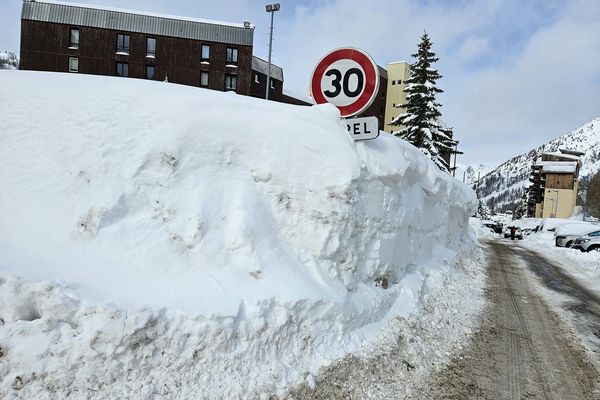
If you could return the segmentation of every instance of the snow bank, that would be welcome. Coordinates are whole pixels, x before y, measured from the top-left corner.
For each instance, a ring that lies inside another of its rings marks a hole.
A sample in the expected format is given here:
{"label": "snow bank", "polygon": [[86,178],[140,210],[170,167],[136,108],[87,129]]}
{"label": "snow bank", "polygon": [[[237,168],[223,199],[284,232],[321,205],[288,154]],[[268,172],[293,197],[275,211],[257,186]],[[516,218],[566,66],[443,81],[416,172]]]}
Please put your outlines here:
{"label": "snow bank", "polygon": [[498,236],[498,234],[494,233],[492,229],[484,225],[484,223],[489,222],[496,222],[492,221],[484,221],[479,218],[475,217],[469,217],[469,224],[472,229],[478,240],[485,239],[493,238]]}
{"label": "snow bank", "polygon": [[[555,247],[555,235],[551,232],[538,232],[527,237],[526,240],[522,241],[521,245],[546,256],[560,265],[566,273],[577,279],[582,285],[600,296],[600,252],[591,252],[583,253],[576,249],[560,247]],[[579,226],[587,226],[580,223]],[[573,229],[573,225],[569,224]],[[560,226],[556,230],[560,230]]]}
{"label": "snow bank", "polygon": [[393,317],[418,315],[424,296],[449,284],[455,262],[474,241],[467,222],[476,205],[472,191],[439,170],[415,148],[385,133],[374,141],[355,143],[347,136],[336,109],[329,106],[299,107],[184,86],[139,80],[66,74],[0,71],[0,222],[0,395],[39,399],[65,397],[68,393],[79,398],[182,398],[249,397],[258,393],[282,393],[336,359],[366,347]]}

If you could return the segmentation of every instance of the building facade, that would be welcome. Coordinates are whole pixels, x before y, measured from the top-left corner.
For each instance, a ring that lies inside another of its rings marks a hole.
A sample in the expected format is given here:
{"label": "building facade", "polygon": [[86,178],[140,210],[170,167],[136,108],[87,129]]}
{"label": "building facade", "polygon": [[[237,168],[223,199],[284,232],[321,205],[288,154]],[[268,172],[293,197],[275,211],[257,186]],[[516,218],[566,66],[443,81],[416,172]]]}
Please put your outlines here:
{"label": "building facade", "polygon": [[385,103],[385,109],[384,118],[385,122],[383,130],[390,133],[400,130],[401,126],[390,125],[392,121],[405,111],[400,106],[406,103],[406,95],[404,91],[406,84],[405,85],[406,80],[410,78],[410,65],[402,60],[398,62],[390,63],[387,67],[387,95]]}
{"label": "building facade", "polygon": [[[251,96],[261,98],[266,98],[267,77],[269,68],[268,66],[268,62],[258,57],[253,56],[252,63],[252,73]],[[283,69],[277,65],[271,64],[269,99],[280,102],[283,102],[283,84],[284,82]]]}
{"label": "building facade", "polygon": [[387,90],[387,86],[388,78],[387,70],[379,66],[378,67],[380,83],[378,91],[376,96],[371,104],[364,112],[356,117],[364,117],[373,116],[377,118],[378,122],[379,130],[384,130],[385,118],[385,110],[386,100],[388,95]]}
{"label": "building facade", "polygon": [[166,81],[218,90],[232,90],[248,96],[251,92],[253,28],[249,23],[239,24],[220,23],[204,20],[163,16],[88,6],[26,0],[23,4],[21,34],[21,69],[119,76]]}
{"label": "building facade", "polygon": [[560,148],[559,152],[544,152],[533,165],[530,177],[530,186],[528,190],[527,213],[528,217],[543,218],[569,218],[572,214],[576,205],[578,185],[577,184],[579,171],[581,167],[580,157],[583,153]]}

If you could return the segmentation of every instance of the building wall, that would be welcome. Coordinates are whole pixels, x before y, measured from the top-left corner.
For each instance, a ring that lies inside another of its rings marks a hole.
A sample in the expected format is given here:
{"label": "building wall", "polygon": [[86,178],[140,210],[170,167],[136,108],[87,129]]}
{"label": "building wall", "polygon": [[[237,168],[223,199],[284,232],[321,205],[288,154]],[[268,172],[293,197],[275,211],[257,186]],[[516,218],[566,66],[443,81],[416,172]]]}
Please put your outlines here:
{"label": "building wall", "polygon": [[[252,70],[251,81],[251,96],[261,98],[265,98],[266,93],[267,75],[258,71]],[[269,99],[280,102],[284,102],[283,89],[283,82],[272,77],[271,76],[272,87],[269,92]],[[258,82],[256,82],[257,78],[258,76]]]}
{"label": "building wall", "polygon": [[380,84],[378,92],[372,104],[362,113],[357,117],[364,117],[373,116],[377,118],[379,123],[379,129],[382,130],[384,129],[385,119],[385,107],[387,95],[387,78],[380,74]]}
{"label": "building wall", "polygon": [[568,189],[545,189],[543,208],[541,218],[568,218],[572,215],[576,202],[576,190]]}
{"label": "building wall", "polygon": [[[237,75],[237,93],[249,95],[251,90],[251,75],[252,47],[196,40],[103,29],[26,20],[22,20],[21,35],[21,69],[62,72],[68,72],[69,57],[77,57],[79,61],[79,73],[102,75],[116,75],[116,62],[125,62],[129,63],[129,77],[144,78],[146,65],[153,65],[155,69],[154,80],[163,80],[167,77],[170,82],[200,87],[200,71],[209,71],[209,89],[224,90],[225,73]],[[116,55],[117,33],[130,34],[130,48],[129,55]],[[238,62],[237,67],[226,66],[226,47],[238,48]],[[146,57],[146,40],[149,36],[156,38],[156,55],[154,59]],[[69,49],[70,28],[79,28],[79,49]],[[210,44],[210,58],[208,64],[201,62],[201,44]]]}
{"label": "building wall", "polygon": [[394,107],[394,105],[406,104],[406,97],[404,92],[405,82],[410,76],[410,65],[405,62],[389,63],[387,71],[388,75],[387,82],[387,98],[385,104],[385,111],[384,116],[385,124],[383,130],[390,132],[397,131],[402,127],[390,125],[390,122],[404,111],[403,109]]}
{"label": "building wall", "polygon": [[543,204],[541,203],[536,203],[535,208],[535,212],[534,217],[537,218],[542,218],[543,212]]}

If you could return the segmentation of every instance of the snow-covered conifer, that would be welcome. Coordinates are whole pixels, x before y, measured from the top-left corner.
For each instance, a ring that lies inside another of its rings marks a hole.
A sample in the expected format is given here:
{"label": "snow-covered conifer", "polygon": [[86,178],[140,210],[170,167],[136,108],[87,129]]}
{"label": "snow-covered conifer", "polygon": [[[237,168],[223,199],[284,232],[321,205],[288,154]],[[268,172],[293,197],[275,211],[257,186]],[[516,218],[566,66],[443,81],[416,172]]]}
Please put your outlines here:
{"label": "snow-covered conifer", "polygon": [[439,60],[431,50],[432,44],[426,31],[422,36],[417,52],[411,55],[418,60],[411,66],[411,76],[406,82],[405,92],[407,103],[400,106],[406,111],[392,121],[391,125],[402,126],[402,128],[394,134],[417,147],[433,160],[440,169],[447,172],[451,169],[448,162],[449,156],[455,149],[456,143],[452,137],[452,130],[445,127],[441,120],[440,104],[436,102],[436,94],[444,92],[436,86],[436,82],[442,77],[437,70],[432,68],[432,64]]}

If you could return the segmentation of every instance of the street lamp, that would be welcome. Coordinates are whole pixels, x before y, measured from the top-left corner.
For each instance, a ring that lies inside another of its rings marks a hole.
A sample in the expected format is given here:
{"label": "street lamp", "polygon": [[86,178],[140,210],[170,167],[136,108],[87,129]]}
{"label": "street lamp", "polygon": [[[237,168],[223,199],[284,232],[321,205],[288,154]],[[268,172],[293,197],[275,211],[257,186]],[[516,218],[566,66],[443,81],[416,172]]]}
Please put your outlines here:
{"label": "street lamp", "polygon": [[273,29],[274,13],[280,10],[280,3],[275,3],[266,5],[266,12],[271,13],[270,35],[269,42],[268,66],[268,70],[266,86],[266,100],[270,99],[269,98],[270,83],[271,73],[271,68],[272,64],[271,63],[272,45]]}

